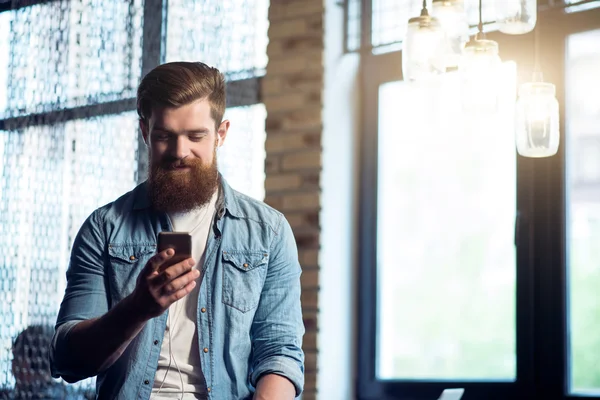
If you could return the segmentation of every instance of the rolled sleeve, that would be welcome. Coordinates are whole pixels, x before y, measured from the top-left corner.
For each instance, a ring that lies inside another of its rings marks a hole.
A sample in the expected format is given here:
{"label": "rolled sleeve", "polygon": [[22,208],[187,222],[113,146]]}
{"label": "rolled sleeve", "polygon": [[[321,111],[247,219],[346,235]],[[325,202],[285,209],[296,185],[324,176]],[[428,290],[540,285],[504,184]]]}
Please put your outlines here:
{"label": "rolled sleeve", "polygon": [[303,367],[299,367],[298,362],[287,357],[279,356],[281,357],[273,357],[262,362],[253,372],[251,376],[251,383],[255,388],[260,377],[267,374],[277,374],[285,377],[291,381],[295,388],[296,396],[300,395],[304,386],[304,378]]}
{"label": "rolled sleeve", "polygon": [[304,334],[300,296],[301,290],[300,278],[301,272],[295,240],[289,223],[281,216],[280,226],[271,246],[271,252],[267,275],[257,310],[254,317],[251,334],[253,350],[252,365],[250,380],[251,385],[255,388],[261,376],[270,373],[284,376],[292,382],[296,391],[296,396],[300,395],[304,386],[304,354],[302,350],[302,338]]}
{"label": "rolled sleeve", "polygon": [[65,362],[68,357],[69,351],[66,349],[67,337],[72,328],[82,321],[69,321],[57,327],[51,343],[50,360],[51,371],[52,377],[57,378],[63,377],[68,382],[72,382],[87,378],[86,376],[82,376],[75,371],[71,370],[67,367],[62,367],[69,364]]}

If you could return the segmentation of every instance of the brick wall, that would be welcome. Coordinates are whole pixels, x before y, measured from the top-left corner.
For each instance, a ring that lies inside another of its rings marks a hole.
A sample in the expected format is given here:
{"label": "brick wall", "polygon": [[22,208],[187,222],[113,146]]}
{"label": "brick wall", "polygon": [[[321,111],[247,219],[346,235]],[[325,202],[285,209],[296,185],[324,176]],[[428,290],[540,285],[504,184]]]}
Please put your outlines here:
{"label": "brick wall", "polygon": [[304,339],[306,378],[304,400],[316,399],[317,349],[319,270],[318,260],[320,236],[319,213],[320,209],[321,142],[324,76],[323,64],[324,42],[324,0],[271,0],[269,12],[269,43],[267,51],[269,61],[262,85],[262,97],[268,114],[266,122],[266,191],[265,202],[284,213],[292,226],[298,246],[300,262],[303,268],[302,283],[302,302],[306,332]]}

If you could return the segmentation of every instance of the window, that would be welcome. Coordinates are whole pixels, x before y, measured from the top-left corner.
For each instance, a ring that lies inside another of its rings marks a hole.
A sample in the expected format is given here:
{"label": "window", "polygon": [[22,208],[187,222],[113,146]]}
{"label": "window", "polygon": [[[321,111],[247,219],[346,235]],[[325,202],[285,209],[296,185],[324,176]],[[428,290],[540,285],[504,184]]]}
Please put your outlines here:
{"label": "window", "polygon": [[[515,266],[514,225],[516,205],[516,168],[514,146],[511,134],[512,109],[506,105],[514,104],[514,90],[508,90],[503,99],[504,113],[499,119],[504,125],[488,123],[468,127],[456,95],[460,92],[458,75],[453,73],[445,78],[442,86],[429,90],[399,81],[381,84],[379,91],[379,108],[377,218],[378,317],[377,322],[377,376],[382,379],[437,379],[514,381],[516,372],[515,339]],[[505,89],[514,87],[516,78],[514,64],[506,66],[504,73]]]}
{"label": "window", "polygon": [[[268,0],[235,0],[206,2],[198,0],[119,0],[108,2],[92,0],[50,2],[34,1],[0,3],[0,295],[4,300],[0,305],[0,398],[15,385],[11,369],[13,340],[26,327],[39,324],[53,326],[66,283],[64,278],[72,242],[83,221],[94,209],[115,199],[146,178],[146,149],[140,144],[135,99],[137,85],[142,75],[162,61],[195,60],[215,65],[226,73],[228,102],[225,117],[231,119],[231,129],[224,147],[219,150],[219,168],[234,188],[259,199],[264,198],[264,172],[265,110],[260,101],[258,87],[266,65],[267,21]],[[76,385],[81,393],[91,390],[94,380],[87,380]],[[244,19],[232,21],[232,15],[243,15]]]}
{"label": "window", "polygon": [[[0,388],[10,389],[15,383],[11,370],[13,341],[20,332],[32,325],[53,326],[65,285],[64,279],[71,244],[83,220],[96,208],[135,186],[137,170],[137,125],[135,112],[129,111],[141,70],[142,1],[116,1],[107,6],[91,0],[75,2],[28,2],[27,6],[5,10],[0,13],[1,29],[5,31],[0,40],[0,104],[0,172],[0,262],[0,294],[5,300],[0,311]],[[81,391],[91,390],[94,379],[77,383]]]}
{"label": "window", "polygon": [[[403,83],[401,61],[402,23],[419,10],[420,2],[390,2],[374,0],[361,3],[370,14],[361,16],[361,45],[363,122],[360,165],[359,286],[357,389],[358,399],[424,400],[437,398],[444,388],[465,387],[464,399],[572,399],[576,397],[600,399],[600,376],[595,355],[600,350],[599,297],[600,274],[598,270],[600,234],[600,112],[598,71],[600,67],[600,1],[538,2],[541,64],[546,80],[556,84],[561,111],[561,145],[558,155],[545,159],[528,159],[516,156],[512,113],[517,85],[530,79],[534,48],[533,35],[514,36],[491,32],[486,36],[498,42],[504,63],[502,107],[498,120],[482,120],[461,112],[458,80],[454,73],[447,73],[436,86]],[[484,22],[494,22],[486,16],[484,1]]]}
{"label": "window", "polygon": [[596,359],[591,355],[600,349],[600,331],[596,326],[596,317],[600,311],[600,298],[596,289],[600,286],[600,270],[596,267],[600,259],[600,252],[598,246],[600,242],[600,163],[600,97],[594,88],[600,89],[600,78],[597,73],[600,69],[600,29],[568,35],[566,42],[566,114],[565,131],[567,148],[566,153],[566,229],[567,277],[569,341],[568,345],[569,369],[569,392],[576,394],[592,394],[600,397],[600,371],[598,371]]}

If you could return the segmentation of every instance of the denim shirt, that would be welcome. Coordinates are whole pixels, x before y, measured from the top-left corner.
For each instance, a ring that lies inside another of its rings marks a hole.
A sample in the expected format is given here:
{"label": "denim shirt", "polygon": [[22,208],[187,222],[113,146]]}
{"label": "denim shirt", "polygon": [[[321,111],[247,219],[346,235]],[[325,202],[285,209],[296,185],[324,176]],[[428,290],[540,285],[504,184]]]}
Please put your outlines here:
{"label": "denim shirt", "polygon": [[[300,268],[294,237],[288,222],[281,213],[263,203],[232,190],[221,176],[221,188],[216,212],[207,243],[197,307],[197,325],[201,364],[210,400],[250,399],[261,375],[272,373],[284,376],[294,384],[297,396],[301,393],[304,382],[304,354],[301,348],[304,331],[300,300]],[[71,382],[87,378],[81,371],[69,369],[68,332],[81,321],[101,316],[134,290],[138,273],[156,252],[158,232],[173,230],[167,214],[152,211],[147,194],[147,183],[142,183],[133,190],[91,214],[81,228],[75,240],[67,273],[67,286],[58,317],[50,355],[53,377],[62,377]],[[160,316],[150,320],[113,365],[97,375],[97,398],[102,399],[150,399],[168,315],[167,311]]]}

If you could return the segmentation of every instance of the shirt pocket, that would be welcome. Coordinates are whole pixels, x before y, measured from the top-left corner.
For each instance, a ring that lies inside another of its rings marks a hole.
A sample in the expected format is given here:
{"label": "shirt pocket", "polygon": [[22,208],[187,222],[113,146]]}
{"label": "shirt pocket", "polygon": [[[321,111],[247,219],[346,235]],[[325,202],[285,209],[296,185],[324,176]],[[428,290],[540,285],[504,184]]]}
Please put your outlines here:
{"label": "shirt pocket", "polygon": [[224,304],[234,308],[244,313],[257,307],[259,302],[266,275],[268,262],[268,254],[264,252],[238,251],[223,251],[222,255],[223,265],[223,293],[222,300]]}
{"label": "shirt pocket", "polygon": [[110,264],[109,275],[109,281],[111,297],[113,301],[113,305],[127,296],[134,290],[137,282],[137,277],[150,258],[156,253],[156,244],[151,244],[110,243],[108,247],[109,260]]}

